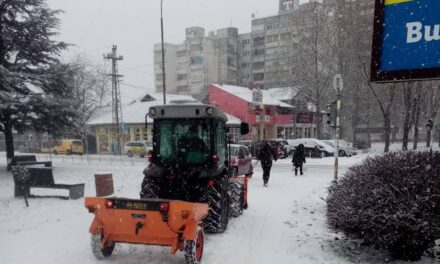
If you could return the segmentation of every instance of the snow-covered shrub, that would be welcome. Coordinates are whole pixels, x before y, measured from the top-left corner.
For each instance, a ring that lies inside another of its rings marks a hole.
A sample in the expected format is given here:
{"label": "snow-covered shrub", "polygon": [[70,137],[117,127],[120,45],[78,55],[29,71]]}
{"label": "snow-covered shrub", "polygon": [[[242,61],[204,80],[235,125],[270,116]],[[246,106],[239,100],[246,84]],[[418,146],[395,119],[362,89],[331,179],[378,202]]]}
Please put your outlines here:
{"label": "snow-covered shrub", "polygon": [[419,260],[425,250],[433,245],[435,240],[440,238],[440,152],[396,152],[373,158],[366,159],[363,164],[352,167],[338,183],[334,183],[329,189],[329,195],[327,199],[327,220],[330,227],[337,231],[342,231],[346,236],[362,240],[367,244],[375,247],[389,250],[394,258],[408,260]]}

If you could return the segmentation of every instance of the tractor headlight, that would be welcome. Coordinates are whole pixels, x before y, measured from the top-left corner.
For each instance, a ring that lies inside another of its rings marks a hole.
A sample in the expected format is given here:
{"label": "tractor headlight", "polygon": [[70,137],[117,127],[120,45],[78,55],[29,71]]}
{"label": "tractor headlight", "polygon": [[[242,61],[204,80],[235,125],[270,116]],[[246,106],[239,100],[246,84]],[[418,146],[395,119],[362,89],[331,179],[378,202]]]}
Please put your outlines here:
{"label": "tractor headlight", "polygon": [[212,107],[208,107],[207,109],[206,107],[206,112],[208,115],[212,115],[213,113],[213,108]]}

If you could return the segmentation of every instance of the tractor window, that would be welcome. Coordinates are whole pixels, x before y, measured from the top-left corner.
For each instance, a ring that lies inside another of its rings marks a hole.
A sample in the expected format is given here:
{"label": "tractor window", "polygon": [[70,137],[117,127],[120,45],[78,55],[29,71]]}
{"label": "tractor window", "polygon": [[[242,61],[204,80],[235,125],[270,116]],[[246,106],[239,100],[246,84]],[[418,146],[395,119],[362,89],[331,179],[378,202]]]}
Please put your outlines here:
{"label": "tractor window", "polygon": [[211,151],[211,135],[209,127],[209,120],[201,120],[174,119],[172,120],[160,120],[155,123],[155,129],[159,130],[157,141],[159,150],[155,150],[161,163],[176,163],[193,165],[204,164],[208,157]]}
{"label": "tractor window", "polygon": [[226,126],[224,122],[218,121],[216,123],[216,132],[215,134],[216,138],[215,145],[216,143],[215,150],[219,159],[219,164],[223,164],[226,158]]}

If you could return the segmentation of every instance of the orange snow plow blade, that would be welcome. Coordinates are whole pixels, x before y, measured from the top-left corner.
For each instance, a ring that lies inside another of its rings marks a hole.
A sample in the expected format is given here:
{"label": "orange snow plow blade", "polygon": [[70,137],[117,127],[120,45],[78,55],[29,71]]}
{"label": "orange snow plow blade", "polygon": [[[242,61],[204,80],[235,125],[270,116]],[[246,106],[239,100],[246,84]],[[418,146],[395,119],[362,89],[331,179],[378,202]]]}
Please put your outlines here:
{"label": "orange snow plow blade", "polygon": [[179,250],[184,250],[184,241],[197,241],[202,225],[202,219],[208,215],[208,204],[194,203],[174,200],[154,199],[140,199],[142,200],[119,198],[107,198],[85,197],[85,207],[96,216],[91,225],[89,230],[92,235],[100,235],[101,239],[101,251],[115,243],[127,243],[153,245],[170,246],[172,255]]}

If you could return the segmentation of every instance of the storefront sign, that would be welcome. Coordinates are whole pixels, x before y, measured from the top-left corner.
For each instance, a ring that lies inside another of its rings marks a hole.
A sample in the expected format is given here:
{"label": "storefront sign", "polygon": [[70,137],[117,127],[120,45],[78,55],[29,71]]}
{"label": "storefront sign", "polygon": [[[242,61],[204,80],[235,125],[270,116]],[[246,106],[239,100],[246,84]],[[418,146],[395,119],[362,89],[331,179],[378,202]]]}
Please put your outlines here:
{"label": "storefront sign", "polygon": [[440,79],[440,1],[436,0],[376,0],[372,58],[371,69],[371,81],[376,82],[388,82],[409,80],[432,79]]}

